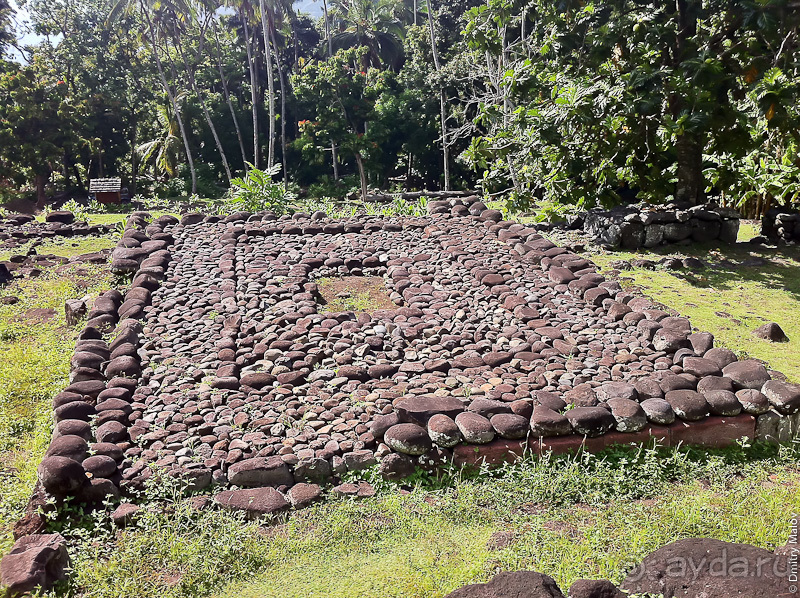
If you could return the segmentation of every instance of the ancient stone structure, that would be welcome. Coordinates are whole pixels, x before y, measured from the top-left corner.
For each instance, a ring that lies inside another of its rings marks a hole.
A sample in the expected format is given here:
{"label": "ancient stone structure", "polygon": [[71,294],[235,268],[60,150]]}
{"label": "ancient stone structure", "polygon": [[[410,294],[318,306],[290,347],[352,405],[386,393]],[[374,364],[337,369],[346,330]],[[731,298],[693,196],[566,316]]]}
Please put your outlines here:
{"label": "ancient stone structure", "polygon": [[735,243],[737,239],[740,215],[736,210],[725,208],[712,204],[694,206],[677,204],[654,205],[644,204],[621,206],[608,211],[596,209],[584,213],[574,221],[573,226],[581,226],[598,243],[607,247],[632,250],[670,244],[715,241],[726,243]]}
{"label": "ancient stone structure", "polygon": [[[94,302],[72,360],[71,385],[54,398],[55,433],[38,473],[43,490],[59,499],[70,495],[92,505],[143,487],[156,465],[194,489],[209,489],[218,505],[262,515],[306,504],[320,497],[319,484],[376,464],[392,480],[450,460],[458,464],[495,463],[550,451],[599,450],[615,444],[641,443],[727,445],[745,437],[784,443],[799,433],[800,387],[777,380],[759,361],[739,361],[731,351],[714,347],[713,337],[598,274],[593,264],[471,198],[431,201],[429,217],[390,219],[363,216],[331,221],[322,213],[286,215],[236,213],[224,218],[189,213],[180,218],[133,213],[112,257],[112,270],[133,280],[124,295],[111,289]],[[325,313],[317,298],[319,277],[381,275],[397,308],[366,313]],[[342,484],[335,489],[339,495],[369,496],[369,485]]]}
{"label": "ancient stone structure", "polygon": [[762,223],[761,235],[773,244],[794,244],[800,242],[800,211],[783,208],[772,208],[763,216]]}

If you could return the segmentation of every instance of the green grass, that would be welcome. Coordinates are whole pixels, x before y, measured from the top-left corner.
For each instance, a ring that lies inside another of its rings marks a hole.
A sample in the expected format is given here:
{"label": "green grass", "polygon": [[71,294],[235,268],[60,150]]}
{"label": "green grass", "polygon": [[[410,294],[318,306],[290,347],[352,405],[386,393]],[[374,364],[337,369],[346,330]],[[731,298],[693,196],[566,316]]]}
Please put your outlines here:
{"label": "green grass", "polygon": [[[796,470],[797,449],[757,446],[722,451],[680,450],[617,450],[598,456],[561,457],[528,462],[475,476],[424,482],[405,495],[390,487],[381,496],[360,502],[330,501],[274,521],[246,523],[234,515],[218,511],[195,512],[186,502],[146,510],[138,529],[129,529],[116,537],[102,518],[92,521],[77,543],[73,591],[76,595],[97,597],[136,596],[140,597],[219,596],[228,598],[399,597],[407,598],[440,597],[464,584],[485,581],[501,570],[535,569],[553,576],[564,591],[578,577],[600,577],[620,581],[627,570],[647,553],[680,537],[707,536],[735,542],[745,542],[771,549],[787,541],[791,505],[800,505],[800,473]],[[513,531],[516,541],[501,551],[490,551],[486,544],[494,531]]]}
{"label": "green grass", "polygon": [[[106,268],[83,266],[80,273],[57,277],[51,269],[38,278],[14,281],[3,289],[2,294],[18,296],[20,300],[16,305],[0,305],[0,489],[0,555],[11,546],[11,526],[22,514],[36,479],[36,468],[49,443],[51,424],[51,397],[67,384],[74,336],[77,331],[66,327],[63,310],[64,301],[108,288],[110,282]],[[31,310],[53,310],[51,318],[46,313]]]}
{"label": "green grass", "polygon": [[[49,254],[57,256],[69,258],[106,249],[114,248],[117,241],[110,236],[104,236],[102,237],[88,237],[60,238],[40,244],[35,247],[37,254],[44,255]],[[6,261],[13,255],[25,255],[33,243],[29,242],[19,247],[9,250],[0,252],[0,261]]]}
{"label": "green grass", "polygon": [[[695,272],[684,270],[673,271],[658,269],[654,271],[639,268],[619,273],[623,286],[636,287],[651,298],[689,317],[696,328],[713,333],[720,346],[728,347],[739,355],[762,360],[794,381],[800,381],[800,291],[800,247],[766,248],[741,242],[733,246],[694,245],[685,247],[670,246],[642,252],[602,251],[586,254],[606,272],[616,260],[646,259],[657,261],[664,256],[684,257],[695,256],[707,263],[707,269]],[[766,322],[777,322],[791,340],[787,343],[774,343],[756,338],[752,331]],[[746,224],[740,232],[740,239],[750,239],[755,231],[753,224]]]}

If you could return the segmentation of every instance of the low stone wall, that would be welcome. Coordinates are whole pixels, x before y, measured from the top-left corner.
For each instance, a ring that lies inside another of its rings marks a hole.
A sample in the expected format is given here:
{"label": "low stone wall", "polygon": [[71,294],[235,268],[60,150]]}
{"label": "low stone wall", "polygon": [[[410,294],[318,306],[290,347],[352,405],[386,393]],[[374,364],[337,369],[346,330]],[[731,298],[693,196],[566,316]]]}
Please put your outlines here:
{"label": "low stone wall", "polygon": [[618,207],[608,211],[597,209],[584,213],[572,223],[574,227],[583,227],[584,231],[602,245],[612,248],[630,249],[649,248],[669,244],[685,244],[718,240],[724,243],[736,243],[738,234],[740,214],[735,210],[711,204],[693,206],[674,203],[656,206],[645,204]]}
{"label": "low stone wall", "polygon": [[800,242],[800,211],[783,208],[774,208],[767,211],[762,221],[762,225],[761,234],[771,242],[777,244],[792,244]]}

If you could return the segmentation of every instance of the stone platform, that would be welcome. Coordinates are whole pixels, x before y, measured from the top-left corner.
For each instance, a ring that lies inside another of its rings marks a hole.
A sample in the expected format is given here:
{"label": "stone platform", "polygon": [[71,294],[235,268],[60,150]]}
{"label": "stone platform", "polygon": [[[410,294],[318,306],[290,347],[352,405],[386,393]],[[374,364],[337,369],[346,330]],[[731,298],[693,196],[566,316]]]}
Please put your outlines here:
{"label": "stone platform", "polygon": [[[110,291],[97,300],[75,351],[71,386],[55,397],[56,432],[39,472],[44,489],[57,496],[78,495],[88,502],[142,488],[155,465],[187,480],[191,488],[275,488],[257,500],[278,510],[289,506],[283,495],[300,482],[320,483],[377,464],[388,478],[402,478],[419,465],[497,463],[528,453],[558,452],[656,440],[665,445],[689,443],[723,446],[744,437],[784,442],[799,432],[800,388],[781,381],[757,361],[739,361],[731,351],[713,346],[713,337],[598,274],[594,265],[470,198],[431,202],[432,215],[424,218],[326,220],[323,214],[286,216],[235,214],[223,219],[195,214],[154,219],[136,212],[113,255],[112,269],[134,276],[126,294]],[[382,276],[396,309],[363,313],[323,311],[316,280],[340,276]],[[226,504],[234,504],[238,495],[227,493]]]}

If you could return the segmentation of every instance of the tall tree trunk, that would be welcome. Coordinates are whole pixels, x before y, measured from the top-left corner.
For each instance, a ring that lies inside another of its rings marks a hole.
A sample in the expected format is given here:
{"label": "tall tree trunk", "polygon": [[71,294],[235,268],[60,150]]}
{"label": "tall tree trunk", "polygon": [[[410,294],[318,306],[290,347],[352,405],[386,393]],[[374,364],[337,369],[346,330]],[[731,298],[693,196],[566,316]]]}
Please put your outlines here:
{"label": "tall tree trunk", "polygon": [[138,169],[138,158],[136,150],[137,132],[137,124],[134,119],[132,124],[131,147],[131,169],[130,194],[132,198],[136,193]]}
{"label": "tall tree trunk", "polygon": [[684,133],[678,137],[675,147],[677,156],[677,169],[676,200],[688,202],[695,204],[702,203],[705,187],[702,169],[702,143],[689,133]]}
{"label": "tall tree trunk", "polygon": [[[328,53],[328,58],[332,58],[332,39],[330,33],[330,28],[327,4],[327,0],[323,0],[323,7],[325,26],[326,42]],[[332,166],[333,165],[334,180],[338,182],[339,178],[337,147],[334,141],[331,144]]]}
{"label": "tall tree trunk", "polygon": [[362,157],[359,151],[356,151],[354,154],[358,169],[360,178],[362,195],[362,200],[365,204],[367,200],[367,182],[365,170]]}
{"label": "tall tree trunk", "polygon": [[275,51],[276,65],[279,76],[279,89],[281,96],[281,111],[280,115],[281,129],[281,140],[282,164],[284,188],[288,190],[287,156],[286,158],[286,105],[285,101],[286,93],[286,87],[284,75],[277,49],[276,37],[273,29],[271,27],[270,34],[273,47]]}
{"label": "tall tree trunk", "polygon": [[417,15],[418,11],[417,0],[413,0],[413,25],[416,26],[418,25],[418,17]]}
{"label": "tall tree trunk", "polygon": [[163,67],[156,44],[157,40],[152,20],[149,11],[144,2],[140,0],[140,7],[143,14],[145,15],[150,35],[150,47],[157,66],[160,80],[171,104],[180,130],[186,154],[191,176],[192,184],[192,194],[195,194],[197,190],[197,178],[194,163],[188,138],[182,116],[174,94],[166,78]]}
{"label": "tall tree trunk", "polygon": [[258,105],[257,94],[258,87],[256,67],[252,49],[253,49],[255,40],[255,29],[251,38],[248,27],[247,16],[243,10],[240,12],[244,25],[244,30],[246,41],[246,47],[250,76],[252,111],[253,137],[253,167],[259,169],[259,147],[260,145],[259,138]]}
{"label": "tall tree trunk", "polygon": [[242,133],[240,127],[233,105],[230,94],[222,63],[220,45],[216,21],[213,23],[215,39],[215,48],[219,73],[223,88],[224,94],[234,125],[240,149],[244,167],[246,168],[246,164],[247,160]]}
{"label": "tall tree trunk", "polygon": [[179,40],[176,40],[175,46],[181,57],[191,87],[198,99],[207,124],[212,134],[225,170],[229,186],[230,186],[232,177],[230,167],[220,139],[210,114],[208,110],[204,95],[202,94],[197,85],[193,70],[190,66],[180,44]]}
{"label": "tall tree trunk", "polygon": [[37,199],[36,208],[40,211],[44,209],[46,202],[46,197],[45,188],[50,175],[44,174],[37,174],[34,179],[34,183],[36,190],[36,195]]}
{"label": "tall tree trunk", "polygon": [[[449,161],[449,149],[447,135],[446,108],[446,100],[444,88],[440,82],[440,121],[442,141],[444,184],[444,190],[449,192],[450,188]],[[431,4],[432,0],[428,0],[427,5],[427,9],[432,51],[436,73],[440,73],[440,66],[433,22]]]}
{"label": "tall tree trunk", "polygon": [[276,119],[275,102],[274,78],[272,65],[273,61],[271,47],[269,40],[269,27],[265,4],[264,0],[259,0],[261,15],[262,29],[265,52],[265,64],[267,75],[269,99],[269,134],[268,147],[267,168],[271,169],[274,163],[275,137],[275,123]]}

